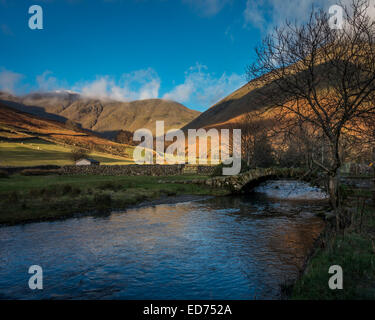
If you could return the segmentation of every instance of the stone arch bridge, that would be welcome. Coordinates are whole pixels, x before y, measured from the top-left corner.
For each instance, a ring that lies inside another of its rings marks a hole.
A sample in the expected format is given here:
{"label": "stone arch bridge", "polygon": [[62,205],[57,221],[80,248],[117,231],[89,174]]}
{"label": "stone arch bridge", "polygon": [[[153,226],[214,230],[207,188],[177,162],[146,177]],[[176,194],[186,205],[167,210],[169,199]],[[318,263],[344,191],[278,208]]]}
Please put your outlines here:
{"label": "stone arch bridge", "polygon": [[232,176],[227,176],[213,177],[206,180],[197,180],[193,181],[194,183],[205,184],[213,187],[220,188],[225,188],[229,189],[233,193],[238,193],[245,192],[252,189],[255,186],[264,181],[272,179],[280,179],[291,178],[303,180],[307,180],[307,175],[306,171],[302,169],[292,168],[258,168],[243,173],[238,175]]}

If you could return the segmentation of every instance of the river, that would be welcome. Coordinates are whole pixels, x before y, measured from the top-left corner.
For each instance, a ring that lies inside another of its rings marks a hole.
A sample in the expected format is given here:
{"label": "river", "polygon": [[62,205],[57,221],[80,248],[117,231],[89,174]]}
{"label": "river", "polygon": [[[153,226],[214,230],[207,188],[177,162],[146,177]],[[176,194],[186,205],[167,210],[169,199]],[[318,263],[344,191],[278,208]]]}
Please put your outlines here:
{"label": "river", "polygon": [[[323,221],[314,215],[326,207],[321,191],[300,182],[284,181],[270,181],[259,186],[253,193],[242,196],[218,197],[203,197],[177,203],[138,207],[104,216],[89,216],[58,221],[34,223],[0,228],[0,298],[30,299],[280,299],[280,284],[295,279],[314,243],[324,227]],[[28,286],[28,268],[32,265],[40,265],[43,269],[43,290],[30,290]]]}

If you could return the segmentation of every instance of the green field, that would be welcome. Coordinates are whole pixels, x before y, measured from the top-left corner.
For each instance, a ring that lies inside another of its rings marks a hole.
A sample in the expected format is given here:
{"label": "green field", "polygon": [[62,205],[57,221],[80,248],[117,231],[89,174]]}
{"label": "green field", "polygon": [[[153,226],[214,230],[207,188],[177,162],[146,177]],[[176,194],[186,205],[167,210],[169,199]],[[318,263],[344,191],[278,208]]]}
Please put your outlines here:
{"label": "green field", "polygon": [[[14,191],[22,193],[26,193],[34,189],[41,189],[56,186],[63,186],[67,184],[84,190],[99,187],[106,183],[110,183],[114,185],[124,186],[125,187],[130,185],[137,189],[159,190],[161,187],[180,186],[184,186],[186,185],[171,183],[167,183],[170,181],[176,181],[207,179],[207,176],[186,175],[174,176],[165,176],[161,177],[153,176],[114,176],[84,175],[60,176],[56,175],[42,176],[25,176],[16,174],[9,177],[0,179],[0,196]],[[185,187],[191,187],[192,191],[199,186],[190,184]],[[162,181],[164,183],[158,183]]]}
{"label": "green field", "polygon": [[[70,165],[74,163],[71,159],[71,149],[67,147],[36,138],[31,140],[25,140],[22,142],[0,142],[0,166],[27,166],[54,165],[62,166],[63,165]],[[89,155],[89,157],[99,161],[105,165],[121,165],[133,163],[132,159],[123,158],[123,157],[106,154],[94,152]]]}
{"label": "green field", "polygon": [[223,189],[213,189],[205,185],[175,183],[179,180],[208,179],[204,176],[191,176],[187,175],[162,177],[142,176],[59,176],[55,175],[47,176],[31,176],[13,175],[7,178],[0,178],[0,224],[13,224],[23,222],[45,220],[69,217],[76,213],[97,212],[106,212],[116,209],[122,209],[142,201],[155,199],[165,196],[190,195],[223,195],[229,192]]}

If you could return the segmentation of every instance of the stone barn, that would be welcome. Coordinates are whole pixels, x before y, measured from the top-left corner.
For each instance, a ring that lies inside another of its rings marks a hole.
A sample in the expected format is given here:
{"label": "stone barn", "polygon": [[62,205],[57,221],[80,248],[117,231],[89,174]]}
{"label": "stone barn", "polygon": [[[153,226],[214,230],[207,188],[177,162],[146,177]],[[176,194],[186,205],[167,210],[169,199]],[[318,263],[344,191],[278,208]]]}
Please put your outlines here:
{"label": "stone barn", "polygon": [[81,166],[85,165],[87,166],[92,165],[90,166],[95,165],[100,165],[100,162],[94,159],[86,158],[82,158],[84,159],[80,159],[76,161],[76,164],[77,166]]}

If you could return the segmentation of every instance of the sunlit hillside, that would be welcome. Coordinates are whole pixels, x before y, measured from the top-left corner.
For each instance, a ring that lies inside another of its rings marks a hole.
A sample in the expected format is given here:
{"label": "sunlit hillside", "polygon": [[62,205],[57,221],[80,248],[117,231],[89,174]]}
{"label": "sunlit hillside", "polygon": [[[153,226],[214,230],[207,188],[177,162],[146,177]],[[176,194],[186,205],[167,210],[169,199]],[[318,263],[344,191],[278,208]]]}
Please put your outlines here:
{"label": "sunlit hillside", "polygon": [[77,148],[85,149],[90,157],[99,161],[103,164],[127,164],[132,162],[132,154],[134,147],[113,142],[94,135],[92,133],[82,130],[72,130],[68,128],[62,123],[55,121],[43,119],[0,105],[0,166],[25,166],[48,165],[64,165],[73,163],[71,157],[72,149]]}
{"label": "sunlit hillside", "polygon": [[151,99],[127,102],[122,102],[113,100],[109,100],[86,98],[74,93],[66,92],[35,93],[21,97],[17,97],[0,91],[0,102],[10,106],[18,110],[36,115],[44,118],[56,120],[64,122],[68,119],[79,124],[84,128],[99,133],[104,137],[114,139],[120,130],[124,130],[132,132],[139,129],[144,128],[148,129],[155,133],[155,122],[162,119],[165,123],[165,131],[172,129],[179,129],[194,119],[201,113],[188,108],[177,102],[159,99]]}

